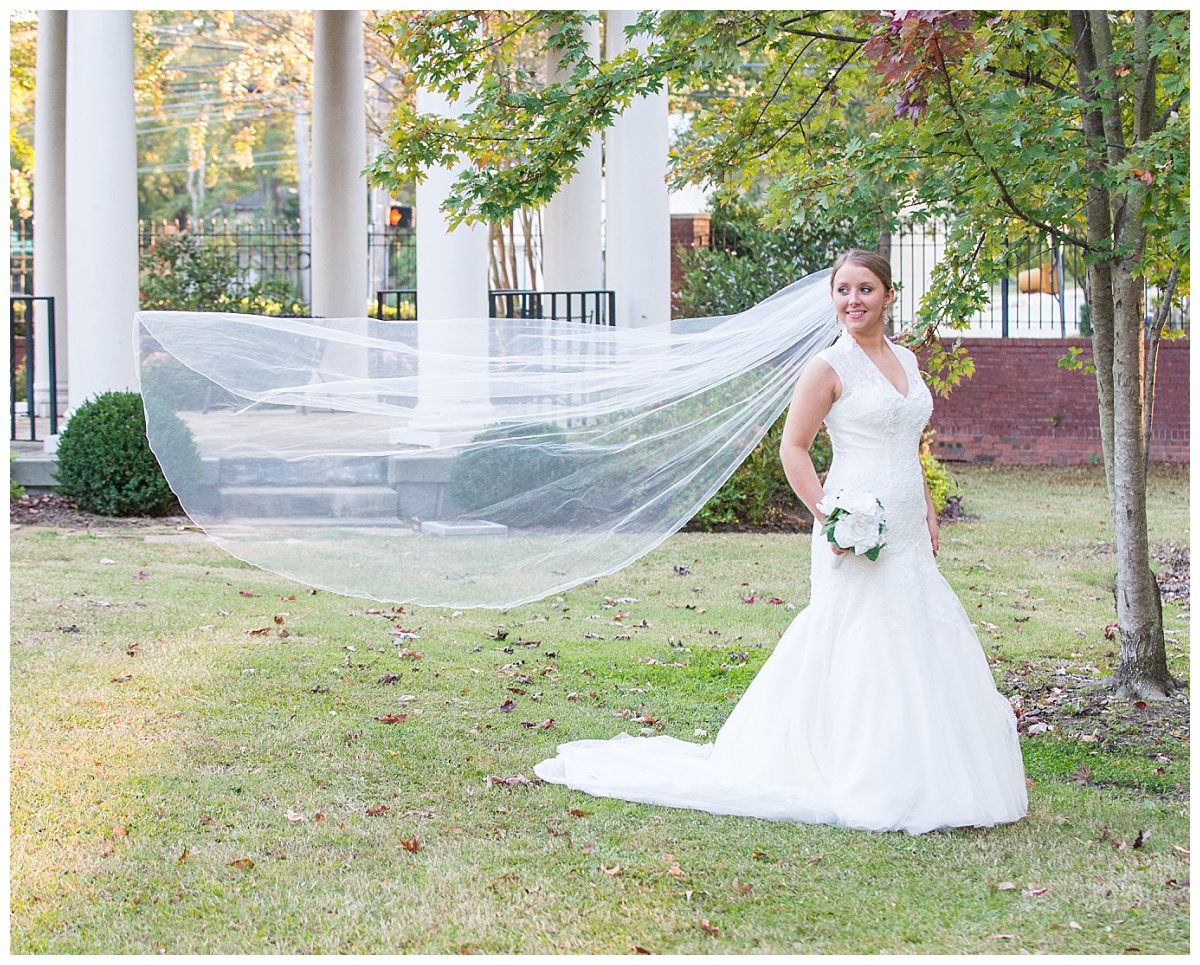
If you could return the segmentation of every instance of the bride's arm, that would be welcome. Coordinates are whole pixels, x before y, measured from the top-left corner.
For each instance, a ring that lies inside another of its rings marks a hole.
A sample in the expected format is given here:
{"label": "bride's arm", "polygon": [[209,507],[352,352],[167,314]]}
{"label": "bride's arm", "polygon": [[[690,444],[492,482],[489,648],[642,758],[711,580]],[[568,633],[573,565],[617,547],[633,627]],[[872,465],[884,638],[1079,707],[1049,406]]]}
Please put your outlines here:
{"label": "bride's arm", "polygon": [[805,368],[796,384],[783,430],[780,454],[783,469],[792,488],[819,522],[825,515],[816,508],[825,494],[809,454],[809,450],[821,425],[841,390],[840,380],[832,367],[822,359],[816,357]]}

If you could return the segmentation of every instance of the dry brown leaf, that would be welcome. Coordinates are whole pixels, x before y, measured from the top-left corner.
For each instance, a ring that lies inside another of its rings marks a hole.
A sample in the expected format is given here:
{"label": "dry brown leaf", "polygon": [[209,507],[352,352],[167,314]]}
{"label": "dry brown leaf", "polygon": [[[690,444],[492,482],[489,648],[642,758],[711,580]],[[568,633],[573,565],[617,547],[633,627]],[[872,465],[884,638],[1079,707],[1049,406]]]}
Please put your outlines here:
{"label": "dry brown leaf", "polygon": [[415,838],[407,839],[401,838],[400,842],[404,849],[410,853],[415,853],[420,851],[423,847],[419,840]]}
{"label": "dry brown leaf", "polygon": [[591,854],[595,852],[596,848],[595,844],[586,844],[582,850],[584,854]]}
{"label": "dry brown leaf", "polygon": [[738,877],[735,875],[731,886],[734,891],[745,893],[751,891],[753,886],[750,884],[746,884],[740,883]]}
{"label": "dry brown leaf", "polygon": [[244,871],[253,868],[255,864],[253,860],[248,858],[240,858],[228,863],[228,866],[236,868]]}
{"label": "dry brown leaf", "polygon": [[380,805],[368,806],[366,809],[366,814],[370,816],[376,816],[381,815],[390,810],[388,806],[384,804],[378,804]]}
{"label": "dry brown leaf", "polygon": [[707,934],[714,937],[719,937],[720,933],[719,927],[712,925],[706,918],[701,918],[698,922],[700,929]]}
{"label": "dry brown leaf", "polygon": [[569,810],[569,814],[578,818],[582,818],[587,816],[587,812],[581,809],[577,808],[573,808]]}
{"label": "dry brown leaf", "polygon": [[127,827],[123,825],[114,825],[112,829],[112,833],[114,837],[126,837],[128,833]]}
{"label": "dry brown leaf", "polygon": [[398,714],[394,715],[390,714],[389,715],[377,716],[375,720],[382,723],[389,724],[394,724],[404,722],[408,719],[406,714]]}
{"label": "dry brown leaf", "polygon": [[998,890],[1014,890],[1016,887],[1015,883],[1009,881],[1005,881],[1000,883],[996,886]]}
{"label": "dry brown leaf", "polygon": [[288,821],[295,823],[303,822],[307,819],[303,814],[295,811],[289,808],[286,812],[286,817]]}
{"label": "dry brown leaf", "polygon": [[624,869],[623,870],[618,863],[611,868],[606,867],[602,862],[599,869],[605,874],[616,877],[622,874]]}
{"label": "dry brown leaf", "polygon": [[261,636],[270,632],[270,627],[261,627],[263,628],[251,629],[244,631],[247,635]]}
{"label": "dry brown leaf", "polygon": [[668,870],[667,873],[672,876],[678,878],[686,877],[686,873],[681,869],[677,863],[673,863]]}
{"label": "dry brown leaf", "polygon": [[635,954],[648,955],[655,954],[641,945],[632,945],[631,948]]}

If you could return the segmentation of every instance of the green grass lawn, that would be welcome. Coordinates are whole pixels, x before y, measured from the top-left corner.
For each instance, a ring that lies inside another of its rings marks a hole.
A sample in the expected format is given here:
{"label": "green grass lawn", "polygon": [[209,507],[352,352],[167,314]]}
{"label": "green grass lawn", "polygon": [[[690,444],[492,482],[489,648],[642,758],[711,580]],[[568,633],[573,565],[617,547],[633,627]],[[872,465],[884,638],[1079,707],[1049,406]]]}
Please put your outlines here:
{"label": "green grass lawn", "polygon": [[[809,540],[805,535],[681,534],[623,572],[508,612],[391,608],[304,588],[242,564],[185,533],[117,526],[93,535],[20,528],[11,540],[11,951],[22,953],[166,953],[655,952],[1186,953],[1189,947],[1189,734],[1186,702],[1143,708],[1106,700],[1096,682],[1115,667],[1110,586],[1115,563],[1100,469],[961,469],[968,520],[943,527],[942,569],[976,622],[1002,692],[1019,695],[1057,728],[1022,740],[1030,786],[1030,816],[1015,825],[913,836],[756,821],[594,798],[553,785],[488,782],[525,775],[561,741],[651,731],[709,741],[808,595]],[[1189,544],[1188,475],[1180,470],[1153,474],[1150,535],[1154,545]],[[1187,604],[1164,605],[1172,672],[1189,677]],[[394,627],[417,634],[403,645],[422,656],[398,656]]]}

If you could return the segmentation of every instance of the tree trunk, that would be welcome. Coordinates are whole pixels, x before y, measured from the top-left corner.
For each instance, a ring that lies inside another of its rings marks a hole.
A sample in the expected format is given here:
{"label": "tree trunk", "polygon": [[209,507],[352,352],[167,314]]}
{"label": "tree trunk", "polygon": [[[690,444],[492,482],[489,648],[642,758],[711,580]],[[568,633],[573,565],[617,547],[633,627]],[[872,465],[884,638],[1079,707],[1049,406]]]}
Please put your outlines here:
{"label": "tree trunk", "polygon": [[[1141,280],[1137,270],[1144,252],[1146,229],[1139,216],[1142,199],[1138,188],[1124,188],[1114,196],[1102,183],[1100,175],[1126,157],[1121,100],[1110,93],[1119,89],[1111,60],[1112,42],[1105,11],[1070,12],[1080,94],[1085,104],[1082,120],[1088,143],[1087,237],[1089,246],[1096,252],[1121,253],[1099,258],[1087,270],[1102,441],[1118,565],[1115,595],[1122,658],[1112,686],[1119,696],[1158,699],[1167,697],[1176,686],[1167,669],[1162,627],[1161,598],[1149,561],[1146,497],[1147,462],[1144,410],[1145,369]],[[1142,55],[1134,85],[1136,119],[1147,116],[1144,98],[1153,96],[1154,65],[1141,30]],[[1111,89],[1103,102],[1095,88],[1102,76]],[[1135,122],[1135,139],[1142,123]]]}

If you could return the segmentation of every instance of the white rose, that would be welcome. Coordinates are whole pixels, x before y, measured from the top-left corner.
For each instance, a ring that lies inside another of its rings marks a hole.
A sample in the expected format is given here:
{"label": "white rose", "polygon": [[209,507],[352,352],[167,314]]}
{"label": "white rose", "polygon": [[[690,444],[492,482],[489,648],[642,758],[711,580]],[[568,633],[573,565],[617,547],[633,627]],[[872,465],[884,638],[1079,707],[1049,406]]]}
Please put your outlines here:
{"label": "white rose", "polygon": [[845,493],[839,501],[840,505],[852,514],[859,514],[878,519],[879,507],[876,497],[872,493],[859,491],[857,492]]}
{"label": "white rose", "polygon": [[869,514],[861,513],[853,513],[844,516],[835,523],[833,532],[837,545],[844,549],[853,549],[856,554],[864,554],[880,543],[879,522]]}

